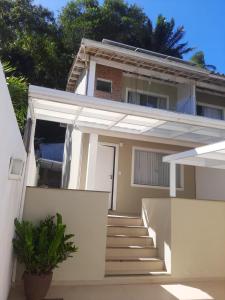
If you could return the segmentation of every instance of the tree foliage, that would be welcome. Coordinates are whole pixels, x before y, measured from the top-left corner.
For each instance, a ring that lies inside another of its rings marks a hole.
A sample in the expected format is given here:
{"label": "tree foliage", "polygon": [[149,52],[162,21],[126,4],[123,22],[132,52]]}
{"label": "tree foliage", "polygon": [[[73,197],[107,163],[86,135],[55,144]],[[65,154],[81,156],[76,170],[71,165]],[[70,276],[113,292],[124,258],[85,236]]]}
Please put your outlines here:
{"label": "tree foliage", "polygon": [[134,4],[129,5],[122,0],[105,0],[101,6],[97,0],[79,0],[68,2],[59,15],[59,24],[62,31],[64,43],[68,46],[71,52],[77,51],[81,38],[85,37],[100,41],[105,38],[139,47],[177,57],[182,58],[184,54],[189,52],[193,49],[189,47],[186,42],[182,42],[185,33],[183,25],[176,28],[174,19],[168,20],[160,14],[158,17],[154,28],[152,22],[140,7]]}
{"label": "tree foliage", "polygon": [[6,76],[6,80],[11,97],[18,124],[21,131],[22,132],[23,130],[26,118],[27,111],[28,91],[28,85],[26,80],[23,76],[19,75],[15,75],[16,71],[16,68],[11,66],[9,62],[4,62],[3,65],[4,71]]}
{"label": "tree foliage", "polygon": [[25,264],[26,272],[39,275],[51,272],[53,269],[57,268],[59,263],[63,262],[78,250],[70,239],[75,236],[72,234],[66,234],[66,225],[62,223],[62,216],[58,213],[55,217],[48,216],[45,220],[41,221],[36,225],[28,221],[24,221],[19,222],[16,218],[15,223],[16,233],[13,243],[14,250],[19,262]]}
{"label": "tree foliage", "polygon": [[198,66],[202,68],[204,68],[208,70],[215,71],[216,71],[216,67],[214,65],[206,64],[204,52],[203,51],[199,51],[197,52],[191,57],[191,61],[197,65]]}

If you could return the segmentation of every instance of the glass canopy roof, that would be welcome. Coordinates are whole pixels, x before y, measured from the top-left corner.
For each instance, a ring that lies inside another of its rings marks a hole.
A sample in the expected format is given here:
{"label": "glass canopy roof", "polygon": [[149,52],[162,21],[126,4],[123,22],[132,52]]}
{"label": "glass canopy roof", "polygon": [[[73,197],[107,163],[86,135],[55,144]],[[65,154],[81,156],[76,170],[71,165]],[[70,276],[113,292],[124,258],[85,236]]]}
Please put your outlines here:
{"label": "glass canopy roof", "polygon": [[74,94],[35,86],[30,86],[29,93],[29,104],[33,118],[58,122],[69,124],[73,124],[81,128],[84,127],[107,130],[117,132],[129,133],[137,135],[170,139],[197,143],[202,144],[208,144],[217,142],[225,139],[225,121],[210,119],[203,117],[195,116],[179,113],[146,107],[141,107],[137,105]]}
{"label": "glass canopy roof", "polygon": [[196,166],[213,168],[220,169],[225,169],[225,141],[221,141],[223,142],[220,142],[204,146],[198,147],[194,149],[174,154],[166,156],[163,159],[164,162],[171,163],[179,164]]}

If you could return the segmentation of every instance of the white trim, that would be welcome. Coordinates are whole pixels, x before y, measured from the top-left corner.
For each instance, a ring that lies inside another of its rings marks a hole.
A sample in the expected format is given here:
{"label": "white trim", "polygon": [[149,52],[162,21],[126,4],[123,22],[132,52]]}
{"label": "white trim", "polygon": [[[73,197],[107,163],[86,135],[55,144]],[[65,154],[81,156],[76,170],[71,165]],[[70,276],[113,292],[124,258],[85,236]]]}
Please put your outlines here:
{"label": "white trim", "polygon": [[119,144],[104,142],[99,142],[100,145],[111,146],[115,148],[115,153],[114,170],[113,187],[113,197],[112,210],[116,210],[117,202],[117,190],[118,178],[118,174],[119,156]]}
{"label": "white trim", "polygon": [[[197,108],[198,104],[200,106],[212,108],[218,109],[222,110],[223,118],[224,119],[217,119],[220,120],[225,120],[225,107],[223,106],[211,104],[197,101],[196,106]],[[212,119],[209,117],[203,116],[202,117],[208,118]],[[197,113],[197,110],[196,111]]]}
{"label": "white trim", "polygon": [[82,135],[83,135],[81,131],[75,128],[74,127],[72,131],[71,154],[71,160],[70,177],[68,187],[70,189],[76,189],[79,187],[80,179],[81,166],[82,154]]}
{"label": "white trim", "polygon": [[[105,79],[100,77],[97,77],[96,80],[96,86],[95,87],[96,91],[99,91],[107,93],[112,93],[112,80]],[[97,89],[97,83],[98,79],[100,81],[106,82],[111,84],[111,87],[110,92],[108,92],[100,90]]]}
{"label": "white trim", "polygon": [[[139,90],[141,89],[126,88],[126,97],[125,102],[128,103],[129,103],[128,100],[128,93],[129,91],[134,92],[141,94],[152,96],[158,97],[161,98],[165,98],[166,102],[166,108],[163,110],[169,110],[169,96],[164,94],[161,94],[147,91]],[[156,109],[160,109],[162,108],[158,108]],[[144,104],[143,106],[145,107]]]}
{"label": "white trim", "polygon": [[88,75],[88,80],[87,91],[87,95],[90,96],[94,96],[95,84],[96,67],[96,62],[92,60],[90,60]]}
{"label": "white trim", "polygon": [[98,135],[94,133],[91,133],[89,137],[88,156],[87,167],[86,178],[86,182],[85,189],[88,190],[95,190],[95,177],[96,165],[97,155],[98,139]]}
{"label": "white trim", "polygon": [[170,121],[189,124],[192,125],[208,127],[212,127],[221,129],[225,129],[225,122],[220,120],[206,118],[204,117],[169,111],[136,105],[133,105],[116,101],[108,100],[100,98],[81,95],[76,94],[68,92],[56,90],[37,86],[29,85],[29,97],[32,98],[31,103],[32,107],[35,106],[35,99],[44,99],[48,101],[63,103],[67,104],[76,105],[84,107],[100,109],[105,110],[109,110],[113,112],[117,112],[126,114],[126,115],[130,114],[136,116],[149,117],[165,121]]}
{"label": "white trim", "polygon": [[[177,153],[177,151],[165,150],[166,149],[149,148],[145,147],[133,146],[132,149],[132,157],[131,176],[131,186],[134,187],[149,188],[156,189],[160,189],[169,190],[170,188],[170,186],[157,186],[147,185],[135,184],[134,181],[134,164],[135,154],[135,150],[140,150],[157,153],[163,153],[168,154]],[[183,191],[184,189],[184,167],[182,166],[180,166],[180,187],[176,190]]]}
{"label": "white trim", "polygon": [[170,197],[176,197],[176,164],[172,162],[172,163],[169,164],[169,179],[170,193]]}

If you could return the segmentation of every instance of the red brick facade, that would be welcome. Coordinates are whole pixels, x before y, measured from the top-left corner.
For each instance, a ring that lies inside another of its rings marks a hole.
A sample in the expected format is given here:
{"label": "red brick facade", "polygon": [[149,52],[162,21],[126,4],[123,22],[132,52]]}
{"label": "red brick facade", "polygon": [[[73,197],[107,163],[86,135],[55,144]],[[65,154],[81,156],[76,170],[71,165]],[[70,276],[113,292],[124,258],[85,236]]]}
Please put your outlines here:
{"label": "red brick facade", "polygon": [[[95,90],[94,94],[96,97],[103,98],[111,100],[121,101],[122,99],[122,70],[101,65],[96,64],[96,68],[95,85]],[[104,79],[113,81],[112,82],[112,92],[110,93],[105,92],[96,90],[96,82],[98,78]]]}

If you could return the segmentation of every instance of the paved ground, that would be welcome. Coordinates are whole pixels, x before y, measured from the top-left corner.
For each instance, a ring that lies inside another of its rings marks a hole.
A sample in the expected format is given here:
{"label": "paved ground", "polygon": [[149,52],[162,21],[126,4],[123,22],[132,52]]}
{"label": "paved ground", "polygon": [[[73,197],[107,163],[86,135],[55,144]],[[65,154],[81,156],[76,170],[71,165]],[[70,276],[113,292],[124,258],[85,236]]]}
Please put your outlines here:
{"label": "paved ground", "polygon": [[[161,285],[159,284],[144,284],[122,285],[109,285],[87,286],[56,286],[52,287],[48,295],[48,298],[62,298],[65,300],[225,300],[225,281],[206,281],[208,282],[182,283]],[[12,289],[9,300],[24,300],[23,290],[20,286],[16,288]]]}

